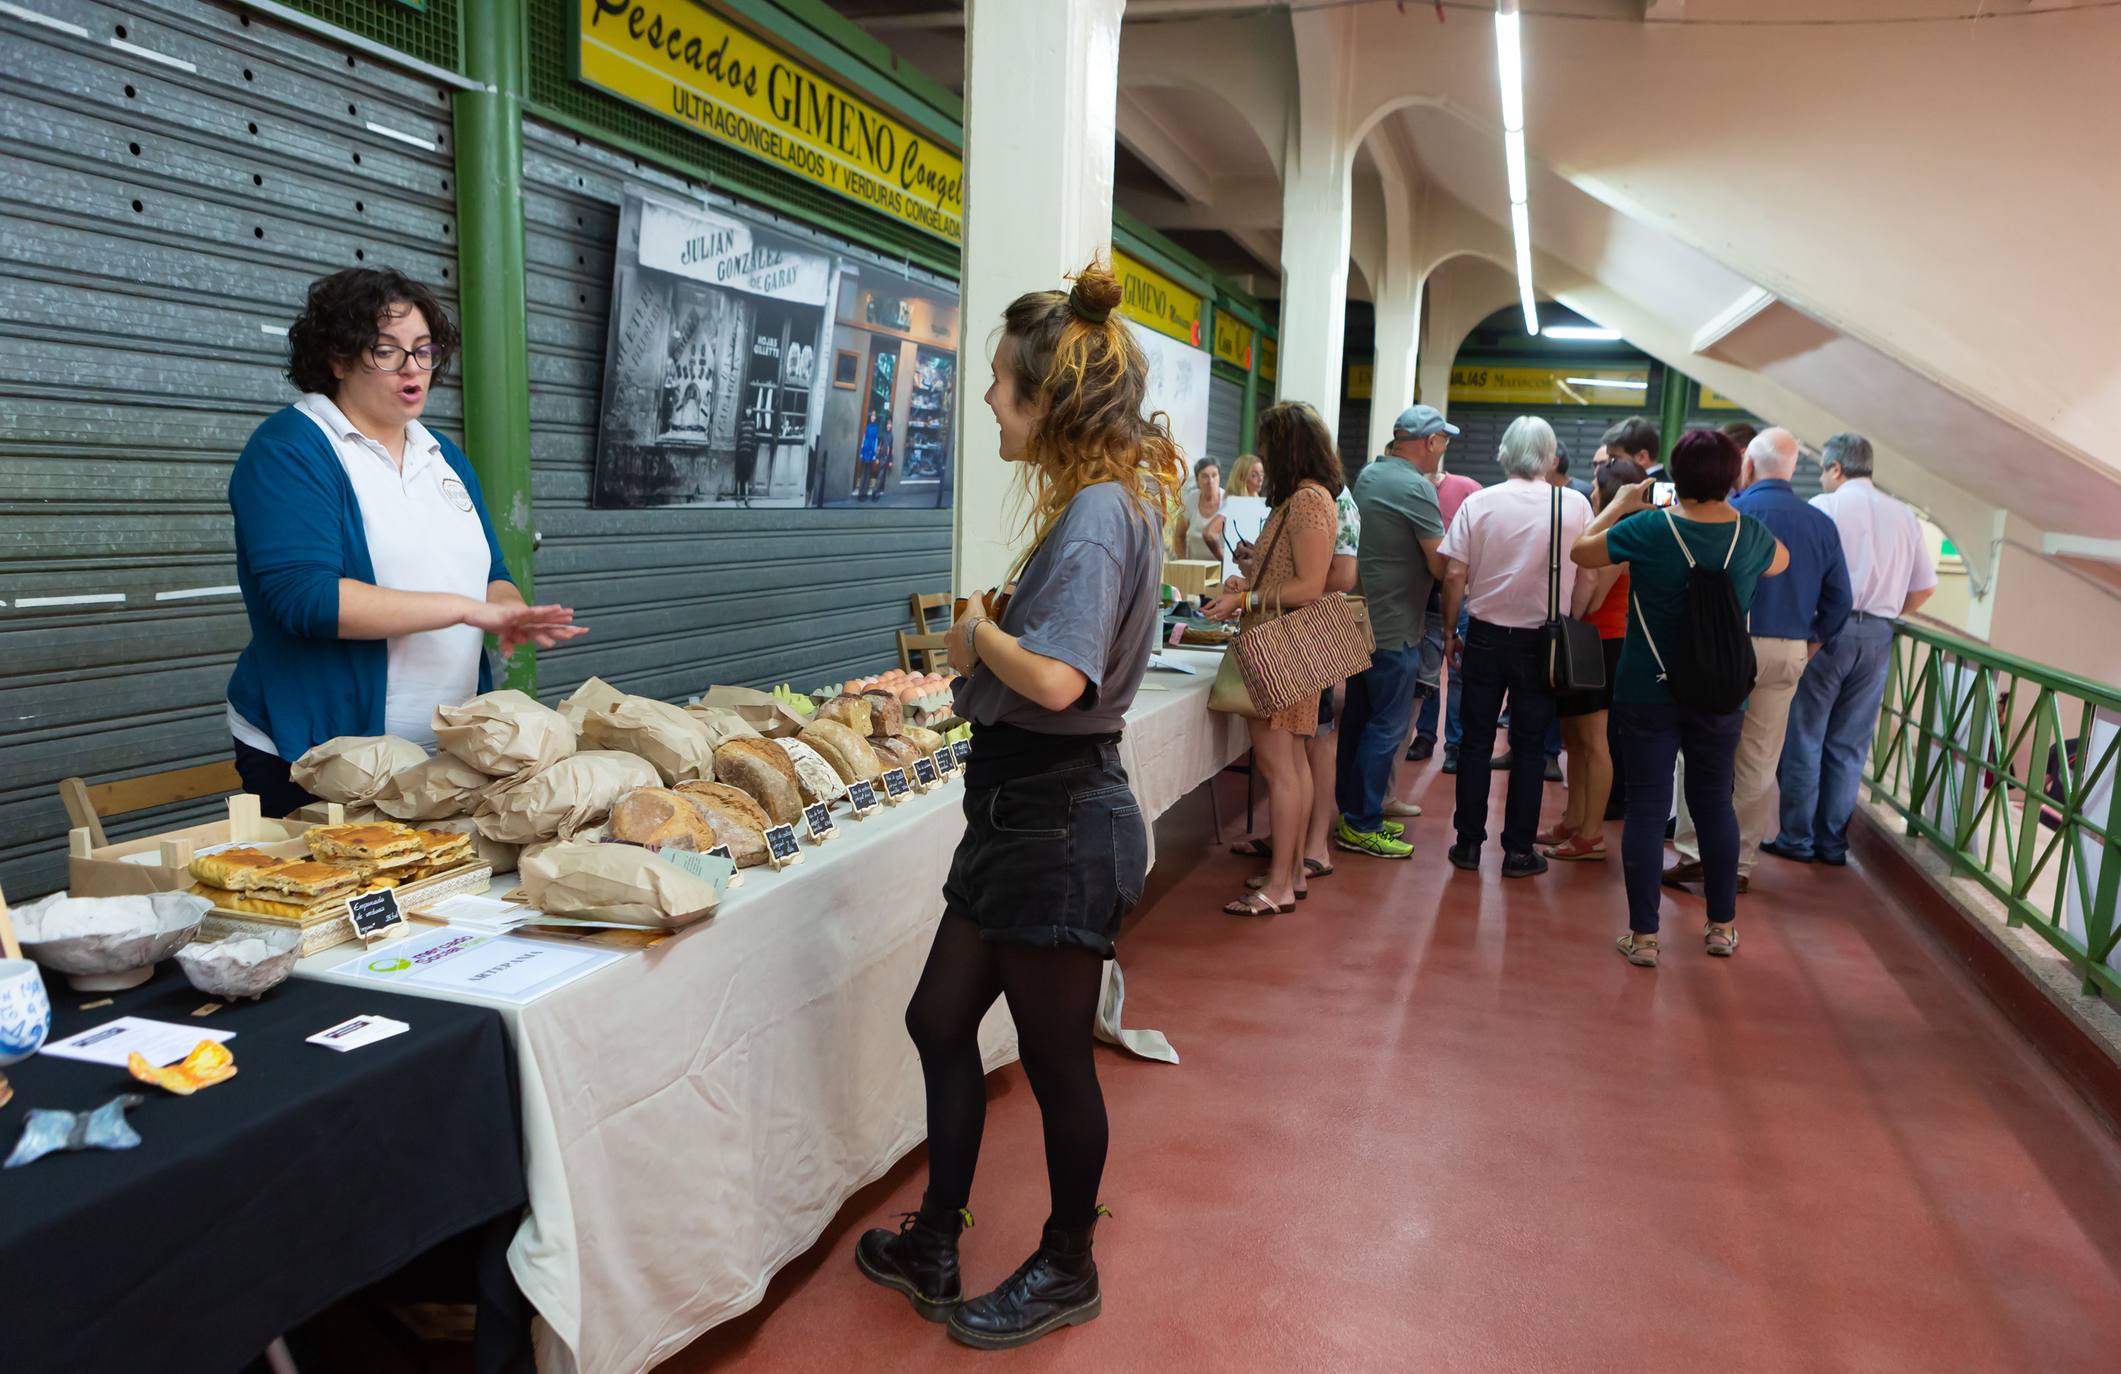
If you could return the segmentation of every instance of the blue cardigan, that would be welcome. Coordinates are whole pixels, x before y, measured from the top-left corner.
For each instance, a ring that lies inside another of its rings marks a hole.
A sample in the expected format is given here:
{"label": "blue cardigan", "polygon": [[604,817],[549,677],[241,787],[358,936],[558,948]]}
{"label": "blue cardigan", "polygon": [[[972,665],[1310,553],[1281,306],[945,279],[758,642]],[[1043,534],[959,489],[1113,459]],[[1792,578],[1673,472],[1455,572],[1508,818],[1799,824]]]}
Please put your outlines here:
{"label": "blue cardigan", "polygon": [[[227,490],[235,524],[237,574],[251,628],[251,641],[237,661],[227,696],[237,713],[271,737],[281,758],[292,761],[320,742],[340,736],[383,734],[387,670],[387,641],[339,639],[339,579],[375,580],[357,496],[331,441],[308,415],[290,405],[268,418],[253,432],[236,464]],[[442,454],[472,498],[490,551],[489,581],[511,581],[470,462],[453,442],[437,434]],[[491,667],[481,655],[479,691],[491,689]]]}

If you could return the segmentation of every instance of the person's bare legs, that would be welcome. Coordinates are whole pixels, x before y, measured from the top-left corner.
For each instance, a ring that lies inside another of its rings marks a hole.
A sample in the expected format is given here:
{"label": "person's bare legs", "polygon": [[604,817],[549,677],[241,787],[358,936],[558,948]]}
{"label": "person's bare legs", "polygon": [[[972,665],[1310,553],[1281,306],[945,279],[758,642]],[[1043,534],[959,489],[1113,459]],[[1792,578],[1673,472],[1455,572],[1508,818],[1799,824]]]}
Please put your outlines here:
{"label": "person's bare legs", "polygon": [[1600,711],[1563,722],[1565,727],[1575,725],[1583,738],[1580,745],[1572,740],[1569,744],[1570,781],[1569,802],[1572,812],[1577,803],[1578,748],[1586,759],[1582,772],[1585,779],[1583,816],[1574,831],[1588,845],[1602,840],[1605,813],[1613,780],[1613,763],[1607,734],[1608,712]]}
{"label": "person's bare legs", "polygon": [[[1308,764],[1312,803],[1303,857],[1323,867],[1332,867],[1328,838],[1337,814],[1335,787],[1337,779],[1337,739],[1334,735],[1320,734],[1302,742]],[[1299,874],[1298,888],[1303,888],[1303,874]]]}
{"label": "person's bare legs", "polygon": [[1588,717],[1568,716],[1560,720],[1566,757],[1566,804],[1558,829],[1571,834],[1581,834],[1585,827],[1585,805],[1588,789],[1590,764],[1583,726]]}
{"label": "person's bare legs", "polygon": [[1303,845],[1291,841],[1306,834],[1311,804],[1308,758],[1296,737],[1273,727],[1269,721],[1255,720],[1249,722],[1256,762],[1267,777],[1270,832],[1279,842],[1274,844],[1264,885],[1258,890],[1261,896],[1278,906],[1293,904],[1297,888],[1296,874],[1300,871]]}

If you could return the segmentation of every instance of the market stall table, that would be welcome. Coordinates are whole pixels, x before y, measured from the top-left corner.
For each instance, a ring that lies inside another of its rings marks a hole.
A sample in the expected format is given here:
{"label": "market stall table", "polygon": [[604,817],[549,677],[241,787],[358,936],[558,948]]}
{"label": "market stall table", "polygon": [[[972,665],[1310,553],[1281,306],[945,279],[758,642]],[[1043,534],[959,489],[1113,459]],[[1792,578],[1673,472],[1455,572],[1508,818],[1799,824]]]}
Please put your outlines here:
{"label": "market stall table", "polygon": [[[531,1210],[509,1254],[514,1275],[543,1318],[539,1363],[544,1370],[643,1371],[759,1301],[773,1273],[812,1245],[850,1195],[880,1176],[925,1137],[919,1065],[901,1020],[942,912],[941,883],[963,827],[961,783],[950,782],[858,821],[840,812],[839,835],[789,871],[748,870],[711,920],[521,1005],[498,1004],[515,1038],[521,1071]],[[1204,710],[1218,654],[1165,651],[1196,674],[1154,673],[1129,715],[1123,751],[1144,814],[1152,819],[1242,751],[1243,724]],[[1015,1029],[1000,1003],[982,1025],[980,1045],[989,1072],[1015,1059]],[[339,949],[303,961],[302,977],[356,979],[358,951]]]}
{"label": "market stall table", "polygon": [[[142,1139],[135,1148],[54,1154],[0,1174],[0,1363],[13,1374],[181,1371],[235,1374],[287,1330],[453,1237],[496,1222],[512,1229],[525,1201],[514,1068],[500,1019],[488,1010],[305,981],[194,1020],[207,999],[169,962],[154,979],[91,1011],[79,1008],[106,995],[71,992],[58,975],[46,975],[55,1013],[49,1044],[127,1015],[233,1034],[236,1076],[182,1098],[134,1080],[125,1069],[40,1054],[5,1070],[15,1095],[0,1111],[0,1157],[15,1146],[30,1108],[89,1111],[126,1092],[145,1097],[125,1118]],[[481,1280],[481,1367],[492,1367],[523,1346],[528,1315],[496,1257]],[[343,1053],[304,1041],[360,1013],[408,1023],[408,1032]]]}

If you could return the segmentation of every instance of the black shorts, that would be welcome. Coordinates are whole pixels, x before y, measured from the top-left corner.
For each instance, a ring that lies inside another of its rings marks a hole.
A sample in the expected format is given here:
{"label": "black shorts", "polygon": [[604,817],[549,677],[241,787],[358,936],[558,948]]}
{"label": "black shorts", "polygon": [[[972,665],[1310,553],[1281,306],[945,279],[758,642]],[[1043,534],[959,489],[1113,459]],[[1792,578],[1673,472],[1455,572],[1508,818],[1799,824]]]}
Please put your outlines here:
{"label": "black shorts", "polygon": [[1605,684],[1602,689],[1558,696],[1556,700],[1556,714],[1562,718],[1571,718],[1609,710],[1612,703],[1614,686],[1624,638],[1601,639],[1605,668]]}
{"label": "black shorts", "polygon": [[1004,726],[975,728],[964,803],[966,826],[944,886],[945,911],[974,920],[987,940],[1090,949],[1110,958],[1122,920],[1140,900],[1147,872],[1147,830],[1119,758],[1117,737],[1059,737]]}

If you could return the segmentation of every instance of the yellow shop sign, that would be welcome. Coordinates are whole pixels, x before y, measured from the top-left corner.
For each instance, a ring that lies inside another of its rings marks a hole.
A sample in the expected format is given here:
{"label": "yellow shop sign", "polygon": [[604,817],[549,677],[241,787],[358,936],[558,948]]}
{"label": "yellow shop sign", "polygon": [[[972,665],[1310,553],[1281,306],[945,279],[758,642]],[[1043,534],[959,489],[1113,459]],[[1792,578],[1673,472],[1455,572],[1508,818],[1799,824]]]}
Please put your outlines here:
{"label": "yellow shop sign", "polygon": [[729,20],[688,0],[578,0],[577,69],[581,81],[956,244],[962,237],[963,169],[957,152],[788,57]]}
{"label": "yellow shop sign", "polygon": [[1647,368],[1582,367],[1563,368],[1494,367],[1473,365],[1452,367],[1449,396],[1452,403],[1589,406],[1640,409],[1645,403],[1649,380]]}
{"label": "yellow shop sign", "polygon": [[1260,373],[1261,379],[1270,382],[1275,380],[1278,355],[1278,341],[1272,336],[1263,339],[1261,344]]}
{"label": "yellow shop sign", "polygon": [[1112,253],[1113,268],[1123,287],[1122,311],[1130,318],[1146,327],[1197,347],[1203,347],[1203,298],[1116,248]]}
{"label": "yellow shop sign", "polygon": [[1241,370],[1251,370],[1256,331],[1227,311],[1218,309],[1214,318],[1214,354],[1216,358]]}
{"label": "yellow shop sign", "polygon": [[1742,411],[1745,407],[1740,403],[1715,391],[1703,384],[1700,388],[1699,405],[1700,410],[1717,410]]}

